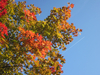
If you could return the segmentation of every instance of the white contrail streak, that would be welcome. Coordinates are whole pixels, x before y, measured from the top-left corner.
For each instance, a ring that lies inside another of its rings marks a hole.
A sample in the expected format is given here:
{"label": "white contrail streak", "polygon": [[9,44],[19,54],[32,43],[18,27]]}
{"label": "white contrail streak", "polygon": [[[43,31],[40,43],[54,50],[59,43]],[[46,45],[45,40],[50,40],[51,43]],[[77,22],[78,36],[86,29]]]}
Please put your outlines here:
{"label": "white contrail streak", "polygon": [[[78,43],[83,39],[86,37],[84,37],[82,38],[70,47],[65,51],[67,51],[77,44]],[[64,51],[63,55],[65,53]]]}

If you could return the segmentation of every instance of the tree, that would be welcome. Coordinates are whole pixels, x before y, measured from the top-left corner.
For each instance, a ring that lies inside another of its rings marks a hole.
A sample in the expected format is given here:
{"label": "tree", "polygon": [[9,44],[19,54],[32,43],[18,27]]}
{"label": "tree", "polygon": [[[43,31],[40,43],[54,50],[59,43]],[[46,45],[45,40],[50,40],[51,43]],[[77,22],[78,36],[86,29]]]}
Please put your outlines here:
{"label": "tree", "polygon": [[29,4],[26,8],[25,2],[26,4],[25,0],[24,2],[18,2],[18,4],[12,0],[0,0],[0,74],[4,75],[7,74],[14,75],[12,74],[19,75],[23,75],[23,73],[30,75],[49,75],[51,74],[56,75],[54,74],[61,75],[59,74],[63,73],[62,68],[62,66],[65,62],[65,60],[63,56],[59,53],[59,49],[66,50],[65,44],[66,45],[73,41],[73,39],[72,35],[74,36],[78,36],[78,32],[80,32],[83,30],[81,29],[76,29],[73,23],[69,24],[67,21],[71,16],[71,12],[70,8],[74,8],[74,4],[72,4],[68,3],[68,7],[64,6],[62,8],[58,8],[54,7],[51,11],[50,15],[43,21],[38,21],[35,15],[39,14],[41,13],[41,9],[37,7],[35,7],[32,3],[29,7]]}

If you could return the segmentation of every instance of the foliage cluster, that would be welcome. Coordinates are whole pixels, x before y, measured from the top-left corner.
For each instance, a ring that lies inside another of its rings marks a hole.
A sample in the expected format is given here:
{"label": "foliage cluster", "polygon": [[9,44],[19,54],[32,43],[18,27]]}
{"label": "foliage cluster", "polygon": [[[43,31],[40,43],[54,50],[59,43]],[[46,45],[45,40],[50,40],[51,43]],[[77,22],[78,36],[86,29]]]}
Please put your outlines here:
{"label": "foliage cluster", "polygon": [[76,28],[73,23],[69,24],[67,21],[71,16],[71,12],[70,8],[74,8],[74,4],[72,4],[68,3],[68,7],[64,6],[62,8],[58,8],[54,7],[51,11],[50,15],[43,21],[38,21],[36,17],[36,15],[41,13],[41,9],[37,7],[36,8],[33,4],[29,5],[26,7],[25,3],[27,2],[23,1],[25,2],[18,2],[18,4],[12,0],[0,0],[0,74],[4,75],[6,74],[11,75],[15,74],[16,75],[23,75],[23,73],[27,74],[28,75],[49,75],[51,74],[56,75],[54,74],[61,75],[59,74],[63,73],[62,68],[63,63],[65,63],[65,60],[63,56],[59,53],[59,49],[66,50],[65,44],[66,45],[73,41],[73,37],[71,36],[78,36],[78,32],[79,32],[83,31],[80,29],[76,29]]}

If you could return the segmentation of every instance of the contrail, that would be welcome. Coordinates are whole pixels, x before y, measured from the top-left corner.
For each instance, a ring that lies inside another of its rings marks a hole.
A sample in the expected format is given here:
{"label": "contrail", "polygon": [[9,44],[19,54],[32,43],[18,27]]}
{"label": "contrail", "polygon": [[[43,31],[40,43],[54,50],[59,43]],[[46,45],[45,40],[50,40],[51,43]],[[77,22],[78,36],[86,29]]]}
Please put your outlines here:
{"label": "contrail", "polygon": [[[84,37],[82,38],[70,47],[65,51],[67,51],[77,44],[78,43],[83,39],[86,37]],[[65,53],[64,51],[63,55]]]}

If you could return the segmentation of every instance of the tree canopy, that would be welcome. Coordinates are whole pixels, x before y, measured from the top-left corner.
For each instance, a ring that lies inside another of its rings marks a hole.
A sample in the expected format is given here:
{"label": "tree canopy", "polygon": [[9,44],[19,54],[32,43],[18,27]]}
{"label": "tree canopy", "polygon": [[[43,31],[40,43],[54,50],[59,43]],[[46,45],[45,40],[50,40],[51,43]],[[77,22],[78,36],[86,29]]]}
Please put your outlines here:
{"label": "tree canopy", "polygon": [[25,1],[23,2],[19,2],[17,3],[13,1],[15,0],[0,0],[0,74],[4,75],[6,74],[11,75],[15,74],[16,75],[23,75],[23,73],[29,75],[49,75],[51,74],[56,75],[54,74],[61,75],[59,74],[63,73],[62,68],[62,66],[65,62],[64,55],[63,57],[61,53],[60,55],[59,49],[62,50],[66,50],[65,44],[66,45],[73,41],[73,36],[78,36],[78,33],[82,31],[82,29],[76,29],[76,28],[73,23],[69,24],[67,21],[71,16],[71,8],[75,7],[74,6],[74,4],[72,4],[68,3],[68,7],[64,6],[62,8],[58,8],[54,7],[51,11],[49,16],[42,21],[38,21],[36,17],[37,14],[41,14],[41,9],[37,7],[33,4],[26,6]]}

